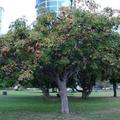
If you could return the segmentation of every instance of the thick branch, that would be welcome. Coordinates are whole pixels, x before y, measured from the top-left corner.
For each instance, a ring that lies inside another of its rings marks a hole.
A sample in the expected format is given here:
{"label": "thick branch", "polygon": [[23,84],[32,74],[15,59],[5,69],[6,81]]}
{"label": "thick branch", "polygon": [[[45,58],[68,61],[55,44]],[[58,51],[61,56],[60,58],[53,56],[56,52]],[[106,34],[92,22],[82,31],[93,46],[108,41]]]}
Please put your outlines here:
{"label": "thick branch", "polygon": [[78,92],[83,92],[83,90],[80,90],[75,87],[75,90]]}
{"label": "thick branch", "polygon": [[68,66],[67,66],[63,73],[63,78],[65,78],[67,80],[76,73],[79,72],[79,66],[78,68],[77,64],[73,64]]}

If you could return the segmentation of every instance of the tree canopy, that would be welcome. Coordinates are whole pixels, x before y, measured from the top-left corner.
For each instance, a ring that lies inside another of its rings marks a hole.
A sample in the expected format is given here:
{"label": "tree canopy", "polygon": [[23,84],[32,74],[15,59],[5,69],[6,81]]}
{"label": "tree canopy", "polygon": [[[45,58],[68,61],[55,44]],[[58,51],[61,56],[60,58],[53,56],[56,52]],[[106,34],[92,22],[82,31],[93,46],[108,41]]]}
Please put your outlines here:
{"label": "tree canopy", "polygon": [[120,35],[113,29],[118,27],[120,23],[120,18],[98,13],[92,13],[89,11],[83,11],[85,10],[63,8],[60,12],[60,16],[56,17],[55,13],[47,12],[47,11],[39,16],[37,18],[32,29],[28,27],[24,18],[18,19],[10,25],[10,29],[8,33],[0,38],[0,79],[8,79],[11,75],[11,78],[20,81],[29,80],[34,79],[35,72],[37,68],[39,68],[40,78],[43,80],[39,82],[46,83],[49,83],[44,80],[49,80],[58,85],[61,102],[61,112],[65,113],[69,113],[68,101],[67,94],[67,85],[73,76],[73,80],[75,75],[79,75],[80,77],[79,79],[83,88],[89,85],[89,89],[91,92],[91,82],[94,86],[96,80],[100,79],[100,80],[104,79],[114,80],[119,80],[120,74],[119,75],[120,65]]}

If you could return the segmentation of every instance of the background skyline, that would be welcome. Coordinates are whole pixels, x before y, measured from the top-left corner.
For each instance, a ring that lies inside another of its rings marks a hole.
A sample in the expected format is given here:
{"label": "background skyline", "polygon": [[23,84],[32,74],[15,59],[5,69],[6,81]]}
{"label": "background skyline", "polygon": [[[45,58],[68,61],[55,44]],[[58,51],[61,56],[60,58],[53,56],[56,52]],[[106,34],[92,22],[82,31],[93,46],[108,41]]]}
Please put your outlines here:
{"label": "background skyline", "polygon": [[[8,28],[11,22],[15,21],[16,19],[21,17],[24,16],[25,16],[28,21],[29,26],[35,19],[36,17],[36,9],[35,11],[36,0],[0,0],[0,6],[4,8],[5,9],[3,17],[2,28],[3,26],[2,33],[6,33],[8,30]],[[120,9],[120,7],[119,0],[94,0],[99,4],[100,4],[102,8],[106,7],[108,6],[116,9]]]}

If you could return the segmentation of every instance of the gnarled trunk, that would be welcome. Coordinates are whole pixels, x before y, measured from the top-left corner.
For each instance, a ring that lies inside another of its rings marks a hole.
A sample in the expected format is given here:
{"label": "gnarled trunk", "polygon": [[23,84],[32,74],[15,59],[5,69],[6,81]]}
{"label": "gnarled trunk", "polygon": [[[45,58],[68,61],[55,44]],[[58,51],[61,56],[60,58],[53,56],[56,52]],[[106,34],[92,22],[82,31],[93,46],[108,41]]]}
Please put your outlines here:
{"label": "gnarled trunk", "polygon": [[63,81],[59,80],[58,81],[59,90],[61,91],[59,91],[61,102],[61,112],[64,113],[69,113],[68,100],[67,93],[66,80],[61,80]]}
{"label": "gnarled trunk", "polygon": [[91,93],[93,91],[84,91],[83,89],[82,95],[82,99],[87,99]]}
{"label": "gnarled trunk", "polygon": [[116,88],[117,90],[117,85],[115,81],[113,84],[113,94],[114,92],[113,97],[117,97],[117,92]]}
{"label": "gnarled trunk", "polygon": [[82,99],[87,99],[90,94],[91,94],[93,87],[93,86],[90,82],[89,84],[85,84],[83,87],[82,95]]}

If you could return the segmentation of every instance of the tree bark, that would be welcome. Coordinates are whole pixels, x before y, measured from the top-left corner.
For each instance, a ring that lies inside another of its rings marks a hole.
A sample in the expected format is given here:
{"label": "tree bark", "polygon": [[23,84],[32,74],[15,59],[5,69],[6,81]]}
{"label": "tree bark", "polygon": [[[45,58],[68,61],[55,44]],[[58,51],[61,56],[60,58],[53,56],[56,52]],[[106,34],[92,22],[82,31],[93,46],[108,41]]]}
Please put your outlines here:
{"label": "tree bark", "polygon": [[82,99],[87,99],[87,92],[83,91],[82,94]]}
{"label": "tree bark", "polygon": [[59,90],[59,93],[61,101],[61,112],[64,113],[69,113],[68,99],[67,94],[67,86],[66,86],[69,79],[73,74],[78,73],[79,69],[78,65],[75,63],[76,64],[72,64],[66,65],[66,66],[63,71],[62,73],[58,71],[53,67],[49,66],[44,66],[43,73],[45,74],[50,78],[52,79],[50,80],[54,80],[58,86]]}
{"label": "tree bark", "polygon": [[69,113],[68,99],[67,94],[66,80],[61,80],[63,81],[59,80],[58,81],[59,90],[61,91],[59,91],[61,102],[61,112],[64,113]]}
{"label": "tree bark", "polygon": [[113,84],[113,97],[117,97],[117,85],[115,81]]}

